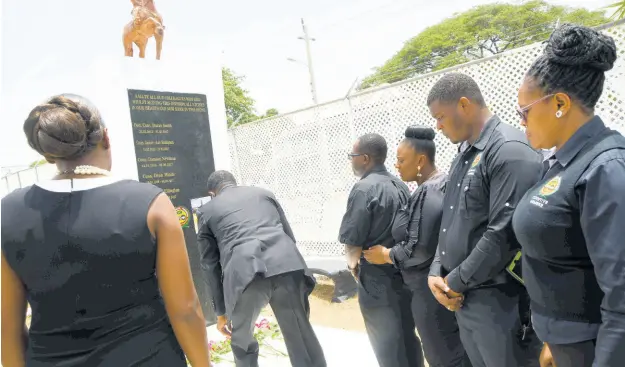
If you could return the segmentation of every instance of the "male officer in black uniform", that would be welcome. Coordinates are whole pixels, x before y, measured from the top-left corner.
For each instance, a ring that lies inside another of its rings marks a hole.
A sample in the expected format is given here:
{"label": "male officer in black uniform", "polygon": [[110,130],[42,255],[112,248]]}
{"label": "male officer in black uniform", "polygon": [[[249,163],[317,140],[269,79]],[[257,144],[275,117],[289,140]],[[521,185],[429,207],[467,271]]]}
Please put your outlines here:
{"label": "male officer in black uniform", "polygon": [[[521,363],[519,340],[516,334],[520,327],[519,312],[519,295],[522,290],[521,285],[506,273],[505,269],[520,247],[512,232],[511,219],[516,204],[528,189],[539,180],[542,167],[542,156],[530,147],[523,132],[503,122],[489,111],[479,88],[473,79],[464,74],[452,73],[442,77],[431,90],[427,101],[431,114],[437,121],[437,126],[453,144],[464,142],[452,165],[445,195],[437,255],[431,267],[429,285],[440,303],[456,312],[461,339],[474,367],[518,367]],[[464,297],[460,307],[449,299],[455,297]]]}
{"label": "male officer in black uniform", "polygon": [[[238,186],[232,174],[226,171],[216,171],[208,179],[208,190],[213,199],[200,208],[200,228],[198,234],[198,241],[201,257],[201,266],[211,289],[214,310],[218,318],[218,329],[223,333],[231,336],[231,344],[237,367],[258,366],[259,347],[253,335],[254,325],[263,307],[270,304],[283,334],[289,357],[293,366],[313,367],[325,367],[326,363],[323,352],[309,320],[309,306],[308,297],[314,287],[314,278],[305,274],[306,264],[297,248],[293,233],[280,205],[272,193],[262,188]],[[232,326],[228,328],[228,316]]]}
{"label": "male officer in black uniform", "polygon": [[391,232],[393,221],[399,208],[406,204],[410,195],[407,186],[400,180],[388,172],[384,165],[387,154],[387,145],[385,139],[377,134],[367,134],[357,139],[350,156],[354,173],[362,178],[354,186],[348,198],[347,210],[343,218],[340,230],[339,241],[345,245],[348,266],[359,282],[358,297],[367,332],[380,367],[421,367],[423,360],[421,346],[415,334],[415,327],[410,308],[411,295],[404,286],[400,271],[390,264],[379,265],[369,264],[362,256],[362,251],[379,244],[391,248],[395,244]]}

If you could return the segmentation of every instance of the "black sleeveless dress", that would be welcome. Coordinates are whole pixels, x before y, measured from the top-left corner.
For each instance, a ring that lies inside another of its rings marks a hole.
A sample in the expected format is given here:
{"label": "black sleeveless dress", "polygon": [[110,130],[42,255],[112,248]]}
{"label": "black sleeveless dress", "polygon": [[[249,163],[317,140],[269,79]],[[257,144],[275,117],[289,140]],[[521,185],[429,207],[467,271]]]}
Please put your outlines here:
{"label": "black sleeveless dress", "polygon": [[147,214],[149,206],[161,190],[153,185],[105,177],[74,180],[51,181],[15,191],[2,199],[1,238],[2,251],[9,264],[23,282],[32,311],[32,317],[26,354],[26,366],[31,367],[58,366],[165,366],[169,367],[186,366],[185,358],[169,322],[159,290],[155,272],[156,244],[147,226]]}

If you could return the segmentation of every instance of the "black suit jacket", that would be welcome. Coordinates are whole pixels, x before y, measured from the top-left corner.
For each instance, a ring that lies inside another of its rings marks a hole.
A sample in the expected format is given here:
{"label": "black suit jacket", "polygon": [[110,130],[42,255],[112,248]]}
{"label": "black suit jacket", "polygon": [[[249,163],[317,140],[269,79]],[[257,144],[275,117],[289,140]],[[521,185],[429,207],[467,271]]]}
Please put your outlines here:
{"label": "black suit jacket", "polygon": [[261,188],[241,186],[225,187],[217,196],[199,209],[200,221],[200,228],[198,232],[198,243],[201,259],[201,266],[205,279],[210,286],[215,313],[219,316],[226,314],[230,317],[238,298],[250,282],[257,276],[268,277],[288,272],[306,269],[305,261],[296,246],[295,238],[283,210],[273,194],[269,191]]}

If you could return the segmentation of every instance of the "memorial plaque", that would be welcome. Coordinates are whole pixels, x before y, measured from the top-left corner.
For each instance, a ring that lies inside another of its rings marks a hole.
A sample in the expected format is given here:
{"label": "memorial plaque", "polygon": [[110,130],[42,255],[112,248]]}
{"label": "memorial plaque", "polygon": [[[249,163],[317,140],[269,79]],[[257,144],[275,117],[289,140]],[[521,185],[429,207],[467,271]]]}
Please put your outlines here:
{"label": "memorial plaque", "polygon": [[206,95],[128,89],[128,94],[139,181],[151,183],[163,189],[175,206],[184,233],[194,281],[207,323],[213,324],[216,320],[211,304],[211,297],[201,272],[195,227],[192,215],[192,200],[207,196],[206,183],[208,177],[215,169],[207,108]]}

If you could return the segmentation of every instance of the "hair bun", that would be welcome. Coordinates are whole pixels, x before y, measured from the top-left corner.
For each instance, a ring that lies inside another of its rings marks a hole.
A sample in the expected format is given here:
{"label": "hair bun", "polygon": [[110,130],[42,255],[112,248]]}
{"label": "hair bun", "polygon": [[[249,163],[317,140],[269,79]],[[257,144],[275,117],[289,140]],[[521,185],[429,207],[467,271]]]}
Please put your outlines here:
{"label": "hair bun", "polygon": [[604,72],[609,70],[613,67],[617,57],[616,45],[613,39],[593,29],[582,26],[570,24],[564,24],[553,32],[549,40],[545,51],[548,61],[553,63],[570,66],[582,66],[595,69]]}
{"label": "hair bun", "polygon": [[424,126],[409,126],[405,131],[405,138],[411,138],[423,140],[428,140],[433,141],[436,135],[435,132],[432,128]]}
{"label": "hair bun", "polygon": [[78,158],[94,148],[103,139],[103,128],[99,112],[85,98],[75,95],[67,94],[53,97],[33,109],[24,123],[24,130],[30,146],[43,156],[55,159],[65,159],[69,160]]}

